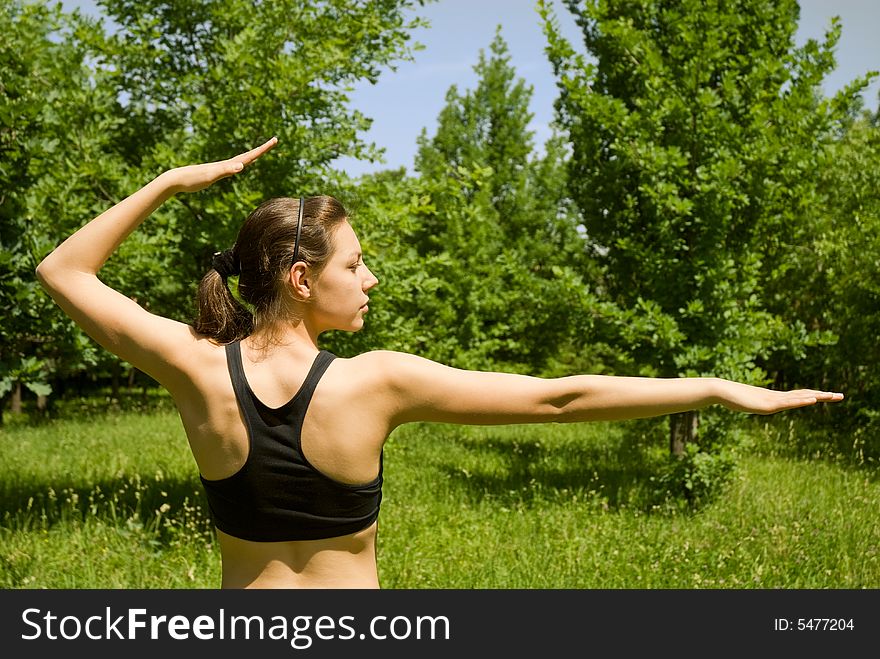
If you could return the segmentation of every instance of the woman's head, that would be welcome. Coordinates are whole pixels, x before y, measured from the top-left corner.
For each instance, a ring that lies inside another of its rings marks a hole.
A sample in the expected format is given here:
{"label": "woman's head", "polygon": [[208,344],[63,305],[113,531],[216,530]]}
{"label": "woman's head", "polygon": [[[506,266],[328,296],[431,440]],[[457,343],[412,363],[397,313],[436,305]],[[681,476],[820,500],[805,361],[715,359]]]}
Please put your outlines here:
{"label": "woman's head", "polygon": [[[254,210],[244,222],[227,260],[238,275],[238,294],[250,309],[243,307],[232,295],[224,275],[212,268],[201,281],[198,294],[198,317],[194,325],[196,331],[210,336],[220,343],[229,343],[256,332],[270,332],[285,322],[300,319],[304,313],[314,311],[323,317],[332,316],[337,301],[331,298],[343,290],[338,285],[337,235],[348,251],[357,242],[344,207],[330,195],[305,198],[296,264],[293,260],[296,239],[300,200],[293,198],[271,198]],[[326,267],[331,264],[335,267],[326,287],[319,284]],[[354,326],[337,329],[360,329]]]}
{"label": "woman's head", "polygon": [[306,279],[307,288],[300,274],[301,265],[295,266],[291,274],[290,286],[299,294],[308,298],[307,312],[314,327],[320,331],[331,329],[354,331],[360,330],[364,323],[363,315],[367,312],[368,291],[379,282],[364,262],[360,244],[354,231],[348,222],[343,222],[336,229],[333,235],[334,249],[324,265],[319,278]]}

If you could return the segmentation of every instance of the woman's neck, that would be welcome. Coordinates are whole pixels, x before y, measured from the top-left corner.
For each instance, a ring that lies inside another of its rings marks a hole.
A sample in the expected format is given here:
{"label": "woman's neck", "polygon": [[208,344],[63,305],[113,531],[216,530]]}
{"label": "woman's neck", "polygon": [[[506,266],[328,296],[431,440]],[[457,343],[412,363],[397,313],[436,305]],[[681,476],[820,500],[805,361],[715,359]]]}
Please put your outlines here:
{"label": "woman's neck", "polygon": [[281,323],[265,328],[259,329],[245,339],[244,342],[252,353],[259,353],[264,357],[280,351],[289,353],[293,355],[309,356],[319,350],[318,343],[318,332],[311,328],[306,320],[302,320],[294,322]]}

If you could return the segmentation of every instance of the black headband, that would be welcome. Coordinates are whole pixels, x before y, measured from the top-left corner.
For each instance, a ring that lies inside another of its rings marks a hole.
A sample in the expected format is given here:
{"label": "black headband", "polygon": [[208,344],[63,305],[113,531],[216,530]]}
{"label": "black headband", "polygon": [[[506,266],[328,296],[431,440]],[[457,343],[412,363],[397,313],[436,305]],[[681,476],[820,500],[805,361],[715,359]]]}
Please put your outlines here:
{"label": "black headband", "polygon": [[295,264],[297,261],[303,216],[304,204],[304,198],[300,196],[299,202],[299,206],[297,228],[293,256],[291,264]]}

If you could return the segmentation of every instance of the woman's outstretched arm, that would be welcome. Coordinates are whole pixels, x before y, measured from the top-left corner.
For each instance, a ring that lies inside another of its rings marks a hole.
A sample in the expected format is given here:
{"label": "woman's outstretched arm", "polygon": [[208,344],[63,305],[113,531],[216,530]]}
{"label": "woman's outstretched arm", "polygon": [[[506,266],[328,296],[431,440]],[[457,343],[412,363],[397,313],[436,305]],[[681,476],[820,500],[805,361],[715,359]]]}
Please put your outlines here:
{"label": "woman's outstretched arm", "polygon": [[198,191],[221,179],[237,173],[276,144],[274,138],[262,146],[228,160],[173,169],[163,173],[133,194],[92,220],[64,241],[37,266],[36,274],[42,286],[68,315],[102,346],[150,375],[167,387],[173,384],[180,371],[178,365],[195,337],[192,328],[188,325],[149,313],[131,299],[107,286],[97,278],[97,274],[105,262],[127,236],[164,202],[177,193]]}
{"label": "woman's outstretched arm", "polygon": [[378,390],[383,392],[393,425],[417,421],[430,421],[469,424],[498,424],[616,420],[650,417],[698,409],[715,404],[746,413],[768,414],[818,403],[842,401],[843,394],[812,390],[776,391],[716,378],[653,378],[582,375],[550,379],[503,373],[470,371],[452,368],[405,353],[377,352],[364,355],[382,379]]}

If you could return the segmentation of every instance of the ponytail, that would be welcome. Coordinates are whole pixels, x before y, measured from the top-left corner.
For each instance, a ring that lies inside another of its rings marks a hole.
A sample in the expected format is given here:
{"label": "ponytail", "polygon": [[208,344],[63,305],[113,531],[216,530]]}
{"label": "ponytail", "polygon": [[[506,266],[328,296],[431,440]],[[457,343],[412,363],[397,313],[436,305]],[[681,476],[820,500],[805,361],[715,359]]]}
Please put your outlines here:
{"label": "ponytail", "polygon": [[[252,333],[254,323],[252,314],[233,296],[228,286],[227,273],[218,271],[224,269],[216,264],[218,260],[215,255],[215,265],[202,279],[199,285],[197,297],[198,315],[193,325],[196,332],[206,335],[223,345],[242,339]],[[223,255],[228,257],[229,249]]]}

